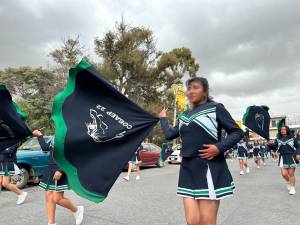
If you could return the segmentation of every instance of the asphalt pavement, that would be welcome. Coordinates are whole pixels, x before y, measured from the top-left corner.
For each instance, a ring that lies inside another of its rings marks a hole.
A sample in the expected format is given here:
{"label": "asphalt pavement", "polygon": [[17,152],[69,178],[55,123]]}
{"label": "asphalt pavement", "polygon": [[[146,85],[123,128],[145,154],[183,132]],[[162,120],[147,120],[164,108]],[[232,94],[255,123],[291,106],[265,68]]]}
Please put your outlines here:
{"label": "asphalt pavement", "polygon": [[[83,224],[90,225],[185,225],[182,197],[176,197],[176,191],[179,169],[179,165],[167,165],[161,169],[155,167],[143,169],[141,180],[135,181],[135,173],[132,174],[131,180],[128,183],[121,178],[126,174],[122,173],[104,202],[99,204],[93,203],[79,197],[71,191],[67,192],[66,196],[70,198],[74,203],[85,207],[85,216]],[[273,161],[269,160],[266,165],[260,169],[255,168],[254,164],[251,160],[251,172],[242,176],[239,175],[238,163],[236,159],[233,162],[227,161],[233,176],[237,189],[233,198],[222,199],[219,214],[218,225],[300,225],[300,188],[295,189],[299,192],[294,196],[290,196],[280,175],[279,169]],[[0,195],[0,225],[47,225],[46,212],[44,198],[44,191],[33,185],[24,189],[29,193],[27,201],[22,205],[16,206],[16,196],[12,193],[4,190]],[[56,216],[58,225],[70,225],[75,224],[73,216],[68,210],[58,207]],[[300,176],[298,172],[297,177],[300,186]]]}

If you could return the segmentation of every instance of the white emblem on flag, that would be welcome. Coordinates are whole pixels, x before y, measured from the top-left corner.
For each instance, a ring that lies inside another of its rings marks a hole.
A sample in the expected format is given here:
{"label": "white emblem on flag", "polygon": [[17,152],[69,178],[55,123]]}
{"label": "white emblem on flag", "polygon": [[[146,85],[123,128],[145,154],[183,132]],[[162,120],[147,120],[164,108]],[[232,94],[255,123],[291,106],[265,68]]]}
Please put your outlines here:
{"label": "white emblem on flag", "polygon": [[262,130],[264,129],[264,115],[257,113],[255,115],[255,120],[259,128]]}
{"label": "white emblem on flag", "polygon": [[94,109],[90,109],[90,116],[92,121],[91,122],[87,122],[85,123],[87,128],[87,134],[96,142],[104,142],[109,141],[115,139],[124,137],[126,131],[121,131],[123,132],[118,133],[112,137],[108,137],[112,135],[110,135],[108,134],[109,130],[109,126],[103,121],[105,119],[104,118],[103,114],[99,113],[95,110]]}

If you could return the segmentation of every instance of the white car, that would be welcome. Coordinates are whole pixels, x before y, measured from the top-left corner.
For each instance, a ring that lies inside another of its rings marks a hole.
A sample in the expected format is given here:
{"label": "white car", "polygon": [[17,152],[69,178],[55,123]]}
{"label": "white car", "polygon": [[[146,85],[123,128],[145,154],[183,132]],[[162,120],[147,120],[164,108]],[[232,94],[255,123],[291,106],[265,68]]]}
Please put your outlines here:
{"label": "white car", "polygon": [[171,163],[181,163],[182,159],[181,155],[180,154],[181,150],[180,152],[180,148],[177,148],[168,158],[168,162]]}

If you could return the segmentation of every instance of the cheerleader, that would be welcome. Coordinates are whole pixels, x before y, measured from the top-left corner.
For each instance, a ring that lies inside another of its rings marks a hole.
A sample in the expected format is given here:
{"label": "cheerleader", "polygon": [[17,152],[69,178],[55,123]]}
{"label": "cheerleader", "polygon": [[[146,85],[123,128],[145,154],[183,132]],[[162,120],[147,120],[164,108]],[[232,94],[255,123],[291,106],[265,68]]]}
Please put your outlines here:
{"label": "cheerleader", "polygon": [[274,162],[277,162],[278,160],[278,154],[276,150],[277,149],[274,149],[270,148],[271,155]]}
{"label": "cheerleader", "polygon": [[137,173],[136,180],[140,180],[141,175],[140,170],[141,160],[139,154],[139,153],[143,148],[143,147],[141,144],[137,150],[136,150],[131,159],[128,163],[128,168],[127,177],[126,175],[123,179],[127,181],[131,180],[130,179],[130,175],[133,167],[135,166],[136,168]]}
{"label": "cheerleader", "polygon": [[261,157],[259,153],[260,151],[260,146],[258,142],[259,141],[255,141],[253,147],[253,149],[254,161],[257,166],[258,170],[260,168],[261,162]]}
{"label": "cheerleader", "polygon": [[240,175],[244,175],[244,170],[246,170],[246,173],[250,173],[250,169],[247,163],[248,155],[248,147],[246,142],[242,139],[241,139],[239,143],[237,145],[237,158],[239,161],[240,171]]}
{"label": "cheerleader", "polygon": [[64,191],[70,189],[68,183],[66,175],[63,171],[59,169],[54,160],[53,153],[53,147],[51,143],[52,142],[46,143],[41,132],[37,130],[33,131],[33,136],[37,137],[41,147],[44,152],[50,152],[49,156],[49,160],[48,169],[44,173],[41,181],[39,185],[42,189],[46,191],[45,195],[48,220],[48,225],[56,225],[55,221],[55,217],[56,205],[59,205],[71,211],[75,217],[76,225],[80,225],[83,220],[84,206],[75,206],[68,198],[64,197]]}
{"label": "cheerleader", "polygon": [[248,147],[249,151],[249,155],[248,159],[254,158],[253,157],[253,145],[251,144],[250,143]]}
{"label": "cheerleader", "polygon": [[290,195],[295,195],[296,193],[295,187],[296,181],[295,174],[295,170],[298,164],[298,160],[300,159],[300,147],[298,142],[291,134],[290,130],[288,126],[284,125],[279,130],[278,138],[273,141],[269,141],[269,147],[275,149],[279,152],[279,161],[278,165],[280,166],[281,170],[281,174],[284,179],[287,183],[287,187]]}
{"label": "cheerleader", "polygon": [[[224,152],[234,146],[244,134],[221,103],[213,102],[209,96],[209,87],[208,82],[205,78],[197,77],[187,81],[187,97],[192,105],[191,109],[186,111],[179,115],[179,123],[174,127],[170,127],[166,115],[166,110],[162,110],[159,114],[162,129],[167,140],[171,140],[180,137],[182,141],[182,160],[179,177],[177,194],[183,197],[183,201],[186,221],[188,225],[201,224],[216,225],[217,216],[220,199],[231,196],[235,187],[224,156]],[[221,131],[223,127],[228,135],[226,139],[221,139]]]}
{"label": "cheerleader", "polygon": [[259,153],[264,166],[266,166],[266,159],[269,157],[267,156],[269,148],[268,147],[265,142],[260,142],[260,149]]}
{"label": "cheerleader", "polygon": [[[17,149],[20,144],[17,144],[5,149],[0,149],[0,192],[2,186],[8,190],[12,191],[18,196],[17,201],[17,205],[24,203],[27,197],[28,193],[20,190],[18,187],[10,182],[10,176],[17,175],[17,170],[16,172],[17,166],[15,165],[16,159],[16,155]],[[1,120],[0,121],[0,140],[4,140],[8,138],[14,138],[16,134],[12,131],[10,127]]]}

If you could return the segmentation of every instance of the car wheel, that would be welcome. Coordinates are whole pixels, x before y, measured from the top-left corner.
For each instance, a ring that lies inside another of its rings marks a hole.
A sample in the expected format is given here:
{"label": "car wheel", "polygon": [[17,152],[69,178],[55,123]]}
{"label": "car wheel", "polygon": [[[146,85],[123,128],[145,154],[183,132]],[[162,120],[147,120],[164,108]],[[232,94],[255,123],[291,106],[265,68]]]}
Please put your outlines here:
{"label": "car wheel", "polygon": [[11,178],[11,182],[13,183],[20,189],[24,188],[27,184],[29,179],[29,174],[28,170],[24,168],[20,168],[21,172],[20,174],[12,176]]}

